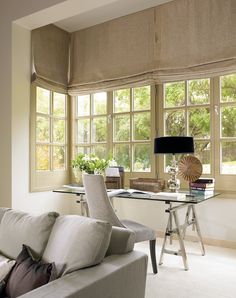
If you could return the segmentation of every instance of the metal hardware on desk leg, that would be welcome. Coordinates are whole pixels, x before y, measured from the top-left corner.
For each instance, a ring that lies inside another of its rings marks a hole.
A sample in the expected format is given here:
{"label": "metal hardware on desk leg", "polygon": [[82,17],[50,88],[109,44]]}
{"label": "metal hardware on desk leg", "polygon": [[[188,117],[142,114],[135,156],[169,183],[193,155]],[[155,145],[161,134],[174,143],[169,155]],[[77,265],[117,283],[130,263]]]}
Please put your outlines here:
{"label": "metal hardware on desk leg", "polygon": [[185,222],[183,230],[183,235],[182,233],[183,236],[183,240],[185,238],[186,230],[189,223],[189,218],[191,210],[191,206],[188,206],[188,207],[185,218]]}
{"label": "metal hardware on desk leg", "polygon": [[[170,234],[169,236],[170,238],[169,237],[170,245],[172,245],[172,230],[173,226],[172,219],[172,213],[169,214],[170,219],[169,224],[169,230]],[[169,203],[169,209],[173,208],[172,207],[172,203]]]}
{"label": "metal hardware on desk leg", "polygon": [[201,245],[202,254],[204,257],[205,253],[205,250],[202,237],[199,224],[197,215],[196,210],[194,205],[192,205],[193,219],[196,226],[196,228],[199,240]]}
{"label": "metal hardware on desk leg", "polygon": [[80,194],[80,198],[81,210],[81,215],[84,216],[89,217],[89,212],[87,203],[85,199],[84,200],[84,195],[82,194]]}
{"label": "metal hardware on desk leg", "polygon": [[163,261],[164,253],[166,249],[165,249],[167,238],[168,235],[169,237],[169,233],[170,217],[170,213],[169,213],[167,225],[164,239],[161,252],[160,256],[159,265],[162,265],[163,263]]}
{"label": "metal hardware on desk leg", "polygon": [[180,247],[180,251],[181,249],[180,253],[182,257],[185,269],[186,270],[188,270],[189,269],[187,259],[187,257],[184,244],[182,233],[181,230],[181,226],[180,228],[178,217],[176,209],[174,212],[173,210],[173,215],[175,220],[177,236],[178,236]]}

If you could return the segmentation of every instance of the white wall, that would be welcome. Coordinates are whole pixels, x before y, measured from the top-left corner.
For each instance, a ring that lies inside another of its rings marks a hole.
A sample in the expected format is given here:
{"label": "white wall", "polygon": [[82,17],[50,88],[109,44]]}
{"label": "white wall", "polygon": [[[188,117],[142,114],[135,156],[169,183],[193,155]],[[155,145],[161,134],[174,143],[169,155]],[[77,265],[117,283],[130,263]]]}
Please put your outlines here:
{"label": "white wall", "polygon": [[[68,1],[54,0],[35,1],[29,0],[14,1],[12,0],[5,0],[0,2],[0,38],[1,42],[0,53],[0,136],[1,143],[0,150],[0,206],[12,206],[17,209],[26,210],[35,213],[40,213],[44,211],[51,210],[59,211],[61,213],[79,213],[79,205],[75,204],[76,197],[67,195],[64,196],[50,192],[33,193],[29,193],[29,104],[30,98],[29,94],[30,82],[30,31],[17,25],[12,26],[12,21],[51,5],[58,3]],[[236,221],[235,217],[236,203],[236,199],[233,195],[232,198],[222,199],[217,198],[201,204],[197,207],[203,236],[206,238],[219,239],[224,241],[236,243]],[[141,201],[128,201],[124,199],[116,199],[115,205],[121,218],[126,218],[133,219],[148,225],[159,231],[164,230],[166,222],[167,216],[164,212],[165,207],[164,203],[160,203]]]}

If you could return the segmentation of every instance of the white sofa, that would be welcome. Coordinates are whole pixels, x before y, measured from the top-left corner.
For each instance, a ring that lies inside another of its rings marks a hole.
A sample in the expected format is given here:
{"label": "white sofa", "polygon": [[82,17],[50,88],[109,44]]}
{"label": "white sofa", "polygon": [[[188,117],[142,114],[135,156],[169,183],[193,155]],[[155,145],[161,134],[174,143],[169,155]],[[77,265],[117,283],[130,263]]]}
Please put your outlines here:
{"label": "white sofa", "polygon": [[59,216],[55,213],[51,213],[35,216],[18,211],[5,208],[0,208],[0,253],[14,260],[20,252],[23,244],[32,248],[32,250],[46,262],[55,262],[58,271],[59,277],[55,280],[47,284],[25,294],[19,297],[30,298],[39,298],[46,297],[55,298],[65,297],[78,298],[145,298],[146,273],[147,269],[147,256],[141,252],[133,251],[134,241],[134,233],[127,229],[112,227],[107,223],[100,221],[75,215]]}

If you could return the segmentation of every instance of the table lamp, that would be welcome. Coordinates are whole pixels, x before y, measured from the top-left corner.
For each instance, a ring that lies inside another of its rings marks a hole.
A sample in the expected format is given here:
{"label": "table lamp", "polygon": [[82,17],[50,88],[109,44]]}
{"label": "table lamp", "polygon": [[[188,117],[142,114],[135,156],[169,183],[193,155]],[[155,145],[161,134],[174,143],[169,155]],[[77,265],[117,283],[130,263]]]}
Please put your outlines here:
{"label": "table lamp", "polygon": [[154,153],[157,154],[171,154],[173,155],[172,159],[171,166],[168,167],[168,173],[169,173],[171,177],[168,181],[167,185],[168,185],[170,191],[175,192],[180,188],[180,181],[181,180],[177,179],[178,169],[177,160],[176,162],[175,154],[192,153],[194,153],[194,144],[193,137],[181,136],[167,136],[165,137],[158,137],[154,139]]}

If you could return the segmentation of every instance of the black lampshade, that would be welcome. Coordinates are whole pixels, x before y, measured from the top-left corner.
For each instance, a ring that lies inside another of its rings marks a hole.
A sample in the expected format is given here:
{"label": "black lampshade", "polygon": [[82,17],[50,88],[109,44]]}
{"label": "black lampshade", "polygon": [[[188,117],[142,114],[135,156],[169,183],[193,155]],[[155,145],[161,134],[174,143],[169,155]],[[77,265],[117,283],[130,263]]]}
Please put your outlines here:
{"label": "black lampshade", "polygon": [[193,137],[179,136],[171,136],[167,137],[159,137],[155,138],[154,143],[154,153],[157,154],[170,154],[189,153],[194,153],[194,144]]}

